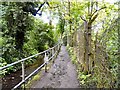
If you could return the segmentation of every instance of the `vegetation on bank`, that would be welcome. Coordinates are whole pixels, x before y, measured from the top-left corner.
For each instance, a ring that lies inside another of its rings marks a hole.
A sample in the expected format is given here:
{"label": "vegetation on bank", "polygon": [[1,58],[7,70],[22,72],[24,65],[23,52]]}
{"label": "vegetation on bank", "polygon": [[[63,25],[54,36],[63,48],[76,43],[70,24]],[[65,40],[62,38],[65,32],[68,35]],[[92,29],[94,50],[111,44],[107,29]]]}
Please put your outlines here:
{"label": "vegetation on bank", "polygon": [[[38,7],[44,3],[42,2],[0,2],[0,11],[1,9],[0,15],[1,17],[0,22],[2,26],[0,34],[3,37],[0,37],[0,42],[1,48],[0,67],[2,67],[13,62],[17,61],[21,59],[45,50],[55,45],[59,40],[59,38],[63,39],[64,45],[68,46],[68,50],[72,59],[73,63],[77,64],[78,79],[80,80],[80,84],[85,87],[89,87],[106,88],[116,88],[120,86],[120,82],[118,78],[119,74],[118,66],[119,68],[120,50],[119,51],[120,43],[120,28],[120,22],[118,13],[120,8],[118,6],[120,2],[117,2],[113,4],[107,2],[101,1],[101,2],[94,0],[90,1],[82,0],[82,3],[77,0],[60,1],[62,2],[52,0],[47,2],[46,0],[44,8],[40,9],[40,12],[38,17],[33,16],[38,13],[34,13],[35,8],[40,8]],[[17,66],[12,66],[7,69],[0,71],[0,75],[4,75],[13,71],[15,71],[22,67],[20,65],[15,65]],[[48,23],[44,23],[39,17],[44,13],[49,13],[48,17],[49,21]],[[34,62],[34,58],[24,63],[28,65]],[[27,8],[30,12],[25,12],[23,8]],[[55,25],[52,23],[56,20],[59,22]]]}

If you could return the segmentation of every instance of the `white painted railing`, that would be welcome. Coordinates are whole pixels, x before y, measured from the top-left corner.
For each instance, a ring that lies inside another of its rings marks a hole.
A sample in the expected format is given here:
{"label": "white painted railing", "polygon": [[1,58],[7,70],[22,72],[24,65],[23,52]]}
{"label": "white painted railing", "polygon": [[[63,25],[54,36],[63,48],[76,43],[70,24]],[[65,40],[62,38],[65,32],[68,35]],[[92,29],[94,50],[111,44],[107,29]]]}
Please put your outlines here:
{"label": "white painted railing", "polygon": [[[60,49],[61,45],[61,43],[58,43],[58,44],[51,48],[49,48],[49,49],[34,55],[28,57],[17,61],[13,63],[12,63],[0,68],[0,71],[5,70],[3,69],[9,68],[9,67],[19,63],[21,63],[22,67],[22,81],[20,82],[15,86],[14,87],[12,90],[16,89],[17,88],[21,85],[25,83],[26,79],[27,80],[32,76],[39,70],[43,67],[45,66],[45,71],[47,71],[47,65],[50,60],[54,60],[53,59],[58,53]],[[39,55],[42,55],[40,54],[44,54],[44,63],[41,65],[30,74],[26,77],[25,76],[25,66],[24,61],[25,61],[31,58],[35,57]],[[49,56],[50,55],[52,56]]]}

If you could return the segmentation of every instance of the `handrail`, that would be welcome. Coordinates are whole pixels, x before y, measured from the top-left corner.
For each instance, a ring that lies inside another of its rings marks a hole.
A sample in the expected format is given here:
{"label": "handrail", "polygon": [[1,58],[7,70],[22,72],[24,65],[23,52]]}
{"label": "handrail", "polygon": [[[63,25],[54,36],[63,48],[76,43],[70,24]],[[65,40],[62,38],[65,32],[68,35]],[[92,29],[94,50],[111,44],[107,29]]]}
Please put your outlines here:
{"label": "handrail", "polygon": [[[17,88],[21,85],[32,76],[39,70],[46,65],[47,67],[47,64],[50,60],[54,58],[55,54],[56,56],[58,51],[59,51],[61,44],[62,43],[58,43],[58,44],[51,48],[49,48],[49,49],[34,55],[28,57],[15,62],[7,65],[3,67],[0,68],[0,70],[3,70],[9,67],[19,63],[21,62],[22,68],[22,81],[17,84],[17,85],[13,87],[13,90]],[[49,52],[51,53],[50,56],[52,53],[52,56],[48,58],[47,62],[48,61],[47,63],[45,60],[43,61],[45,62],[41,65],[30,74],[25,78],[25,74],[24,71],[25,73],[25,69],[24,65],[25,67],[24,62],[25,61],[31,58],[32,58],[41,54],[45,54],[44,58],[45,59],[48,55],[46,57],[46,53]],[[55,48],[56,51],[54,51]],[[51,51],[52,52],[50,52],[50,51]]]}
{"label": "handrail", "polygon": [[13,63],[9,64],[6,66],[0,68],[0,70],[2,70],[14,65],[27,60],[28,59],[32,58],[39,55],[44,53],[56,47],[58,44],[56,45],[55,46],[44,51],[34,55],[28,57],[17,61]]}

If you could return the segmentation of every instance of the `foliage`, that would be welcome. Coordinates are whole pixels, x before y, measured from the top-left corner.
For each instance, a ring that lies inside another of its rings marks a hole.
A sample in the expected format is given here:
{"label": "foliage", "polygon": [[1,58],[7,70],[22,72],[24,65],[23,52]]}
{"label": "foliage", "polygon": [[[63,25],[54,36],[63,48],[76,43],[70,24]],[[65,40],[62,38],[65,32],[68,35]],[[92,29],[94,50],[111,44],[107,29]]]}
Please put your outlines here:
{"label": "foliage", "polygon": [[[27,55],[27,56],[35,54],[35,53],[43,51],[51,47],[55,44],[53,37],[54,32],[52,30],[53,27],[48,25],[49,24],[44,24],[43,22],[39,21],[35,21],[34,23],[35,29],[31,31],[30,31],[26,34],[28,41],[29,42],[25,43],[23,49],[24,47],[24,51]],[[28,53],[29,51],[29,55]]]}
{"label": "foliage", "polygon": [[[71,57],[73,63],[77,65],[78,79],[80,80],[80,84],[84,86],[85,87],[92,87],[94,86],[98,88],[117,88],[117,84],[120,82],[117,79],[118,74],[119,46],[119,28],[120,24],[118,24],[119,20],[119,16],[118,18],[117,15],[118,8],[116,7],[117,3],[113,4],[108,3],[104,2],[98,2],[95,0],[92,1],[94,2],[89,1],[81,0],[83,2],[79,2],[78,0],[56,2],[55,0],[52,0],[49,2],[50,6],[55,6],[55,9],[54,7],[46,9],[51,13],[51,18],[57,17],[59,21],[57,25],[55,27],[51,25],[51,23],[47,24],[34,17],[28,13],[24,12],[23,12],[22,8],[28,4],[24,3],[16,2],[8,3],[6,2],[2,3],[1,8],[2,13],[0,13],[2,17],[0,21],[1,24],[2,22],[2,30],[0,34],[3,37],[0,37],[0,45],[4,48],[1,48],[2,54],[1,52],[2,57],[0,59],[0,67],[1,67],[16,61],[22,58],[35,54],[51,47],[58,41],[59,37],[65,40],[64,42],[67,42],[68,48],[69,53]],[[4,70],[4,71],[0,73],[4,74],[8,71],[9,72],[11,72],[11,70],[15,71],[11,66],[8,70]],[[44,11],[47,7],[46,6],[43,10],[44,13]],[[37,5],[41,2],[36,2]]]}
{"label": "foliage", "polygon": [[[1,21],[2,25],[1,29],[2,29],[1,33],[2,37],[0,37],[1,45],[2,46],[1,51],[2,51],[1,56],[2,56],[0,62],[0,67],[2,67],[6,65],[21,59],[37,53],[47,49],[51,47],[55,44],[54,35],[54,31],[52,30],[54,27],[50,25],[44,23],[38,19],[37,19],[28,13],[24,12],[22,8],[28,3],[16,2],[9,2],[11,3],[5,2],[4,4],[4,2],[0,5],[4,8],[1,8],[1,11],[4,13],[0,16],[2,17]],[[17,65],[12,67],[11,67],[7,69],[3,72],[0,73],[0,74],[4,74],[7,72],[15,71],[21,67],[21,65]],[[29,63],[28,61],[25,63]]]}
{"label": "foliage", "polygon": [[[98,4],[101,8],[102,7],[106,6],[107,8],[104,10],[100,11],[99,15],[95,21],[94,20],[93,24],[97,24],[95,28],[94,25],[91,26],[93,26],[92,31],[90,35],[92,36],[90,41],[89,39],[86,43],[91,42],[91,46],[90,51],[91,49],[90,59],[88,63],[89,63],[89,68],[90,68],[88,73],[85,72],[86,64],[87,61],[82,58],[85,54],[84,49],[83,50],[85,43],[84,45],[84,41],[86,41],[82,35],[83,35],[88,32],[83,33],[86,28],[83,28],[83,25],[79,26],[81,27],[76,30],[78,31],[73,31],[73,33],[69,33],[73,36],[75,34],[76,37],[75,37],[71,37],[77,42],[74,42],[73,47],[68,47],[68,50],[70,54],[72,61],[77,65],[78,77],[79,81],[80,79],[80,84],[84,87],[91,88],[89,87],[106,88],[117,88],[118,86],[118,79],[117,81],[118,73],[118,59],[119,55],[117,54],[118,52],[118,29],[119,25],[116,23],[118,22],[117,15],[115,18],[116,11],[117,9],[115,4],[111,4],[107,3],[104,4],[100,2],[98,2]],[[77,3],[77,5],[75,5],[74,6],[74,2],[71,2],[71,13],[73,8],[73,12],[77,12],[75,14],[84,16],[81,18],[84,20],[89,20],[89,14],[87,10],[89,7],[91,3],[89,2],[82,2],[82,4]],[[75,24],[72,25],[73,28],[76,28],[76,23],[77,25],[78,24],[78,20],[77,22],[73,21]],[[71,18],[77,16],[73,14],[72,13],[71,16]],[[80,6],[82,6],[82,8],[77,7],[78,5]],[[90,49],[85,47],[86,51],[87,50]],[[80,12],[77,10],[81,9]],[[101,23],[101,27],[100,25],[99,23]],[[81,17],[79,16],[78,16],[79,18]],[[72,43],[72,38],[71,41]],[[81,22],[80,20],[79,22]],[[76,10],[78,11],[75,11]],[[99,27],[101,28],[98,28]]]}

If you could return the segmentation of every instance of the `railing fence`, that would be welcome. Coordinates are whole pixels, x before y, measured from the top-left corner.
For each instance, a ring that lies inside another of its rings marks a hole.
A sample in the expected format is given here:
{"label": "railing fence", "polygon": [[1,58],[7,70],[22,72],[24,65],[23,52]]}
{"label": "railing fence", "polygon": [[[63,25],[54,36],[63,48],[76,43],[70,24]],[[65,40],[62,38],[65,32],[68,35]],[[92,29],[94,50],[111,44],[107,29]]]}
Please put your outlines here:
{"label": "railing fence", "polygon": [[[53,60],[54,63],[54,59],[55,57],[58,53],[60,49],[61,45],[61,43],[58,43],[58,44],[51,48],[49,48],[49,49],[34,55],[28,57],[15,62],[7,65],[3,67],[0,68],[1,71],[10,67],[11,66],[15,65],[19,63],[21,63],[22,69],[22,81],[20,82],[15,86],[14,86],[12,90],[16,89],[17,88],[21,85],[25,83],[26,79],[27,80],[32,76],[39,70],[43,67],[45,66],[45,72],[47,72],[47,65],[51,59],[52,60]],[[37,55],[41,55],[44,54],[44,63],[41,65],[31,73],[27,76],[25,78],[25,61],[34,57],[39,56]]]}

